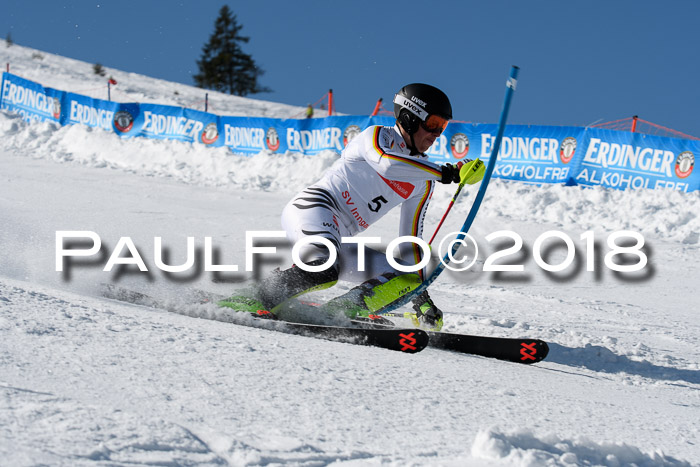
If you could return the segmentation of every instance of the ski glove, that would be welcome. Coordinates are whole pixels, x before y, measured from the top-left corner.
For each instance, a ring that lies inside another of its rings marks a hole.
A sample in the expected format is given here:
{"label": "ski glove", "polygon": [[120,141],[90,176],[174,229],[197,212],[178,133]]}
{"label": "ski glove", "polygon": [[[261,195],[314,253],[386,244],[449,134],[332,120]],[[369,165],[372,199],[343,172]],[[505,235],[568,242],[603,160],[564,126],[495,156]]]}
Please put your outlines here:
{"label": "ski glove", "polygon": [[442,172],[442,177],[440,181],[445,184],[456,183],[460,183],[460,169],[463,163],[461,161],[455,165],[449,163],[442,166],[441,170]]}
{"label": "ski glove", "polygon": [[413,308],[416,313],[416,317],[419,323],[425,324],[430,330],[437,331],[441,330],[443,325],[443,312],[437,308],[428,294],[427,291],[424,291],[413,300]]}

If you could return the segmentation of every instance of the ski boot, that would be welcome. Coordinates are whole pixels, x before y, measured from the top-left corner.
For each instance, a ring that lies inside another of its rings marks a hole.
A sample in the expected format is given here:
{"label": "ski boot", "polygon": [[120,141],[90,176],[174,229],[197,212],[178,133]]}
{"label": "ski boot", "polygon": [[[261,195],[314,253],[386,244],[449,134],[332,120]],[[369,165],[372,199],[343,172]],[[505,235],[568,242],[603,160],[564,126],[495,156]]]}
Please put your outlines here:
{"label": "ski boot", "polygon": [[[218,302],[219,306],[227,307],[239,311],[248,312],[261,316],[261,310],[267,318],[272,317],[290,299],[313,291],[320,290],[333,286],[337,282],[338,272],[335,266],[320,272],[308,272],[296,266],[281,271],[276,270],[259,284],[249,290]],[[309,266],[322,264],[326,261],[322,259],[308,263]]]}
{"label": "ski boot", "polygon": [[[417,274],[407,274],[399,275],[388,273],[364,282],[342,295],[331,300],[323,306],[324,311],[333,314],[344,314],[351,319],[364,318],[381,314],[381,309],[417,287],[422,283]],[[384,321],[390,321],[383,318]]]}
{"label": "ski boot", "polygon": [[440,331],[443,326],[443,314],[441,310],[437,308],[428,294],[426,290],[413,300],[413,308],[415,313],[406,312],[403,317],[410,318],[416,327],[424,328],[431,331]]}
{"label": "ski boot", "polygon": [[266,319],[275,319],[275,315],[270,311],[266,309],[264,304],[254,296],[254,291],[248,291],[244,292],[216,302],[219,307],[226,307],[238,312],[245,312],[250,313],[259,318]]}

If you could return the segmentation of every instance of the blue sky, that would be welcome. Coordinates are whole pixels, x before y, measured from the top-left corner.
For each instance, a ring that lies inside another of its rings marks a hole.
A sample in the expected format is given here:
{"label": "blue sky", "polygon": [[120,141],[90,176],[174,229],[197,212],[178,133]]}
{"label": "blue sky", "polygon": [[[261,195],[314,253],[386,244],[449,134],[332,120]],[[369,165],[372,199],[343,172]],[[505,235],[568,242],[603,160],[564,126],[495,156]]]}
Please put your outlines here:
{"label": "blue sky", "polygon": [[212,31],[220,6],[229,4],[250,41],[244,48],[265,72],[260,81],[274,92],[250,96],[299,106],[316,101],[333,88],[337,111],[348,114],[369,114],[380,96],[389,110],[394,93],[405,83],[426,81],[443,89],[451,98],[456,120],[497,123],[506,79],[511,65],[521,66],[519,84],[511,110],[510,123],[581,126],[639,115],[643,119],[700,137],[700,93],[697,82],[700,73],[698,19],[700,15],[699,0],[669,0],[664,2],[616,0],[579,2],[559,0],[513,1],[346,1],[219,1],[83,0],[45,1],[5,0],[0,8],[0,38],[8,35],[18,44],[105,66],[192,85],[197,60]]}

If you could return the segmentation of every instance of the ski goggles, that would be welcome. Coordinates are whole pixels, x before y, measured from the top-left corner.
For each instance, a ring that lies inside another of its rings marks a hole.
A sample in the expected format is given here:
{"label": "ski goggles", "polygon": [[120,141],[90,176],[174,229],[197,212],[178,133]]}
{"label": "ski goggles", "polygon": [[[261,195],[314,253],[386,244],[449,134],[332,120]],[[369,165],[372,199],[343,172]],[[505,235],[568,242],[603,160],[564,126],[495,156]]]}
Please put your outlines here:
{"label": "ski goggles", "polygon": [[440,116],[431,114],[425,120],[420,122],[421,127],[426,131],[432,133],[436,133],[441,134],[445,129],[449,121],[449,120],[444,118]]}

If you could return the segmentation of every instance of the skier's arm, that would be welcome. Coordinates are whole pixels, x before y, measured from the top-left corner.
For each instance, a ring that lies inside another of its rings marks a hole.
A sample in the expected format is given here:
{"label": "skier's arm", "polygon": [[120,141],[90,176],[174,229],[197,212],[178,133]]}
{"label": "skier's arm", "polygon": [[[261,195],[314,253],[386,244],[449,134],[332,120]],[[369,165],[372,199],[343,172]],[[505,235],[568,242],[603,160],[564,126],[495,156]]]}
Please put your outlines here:
{"label": "skier's arm", "polygon": [[[371,133],[371,138],[365,139],[364,157],[368,164],[381,176],[391,180],[414,182],[429,180],[443,181],[447,183],[451,182],[452,174],[443,173],[444,167],[434,163],[394,152],[390,148],[391,142],[388,135],[382,132],[383,127],[377,126]],[[449,175],[449,181],[442,175]]]}

